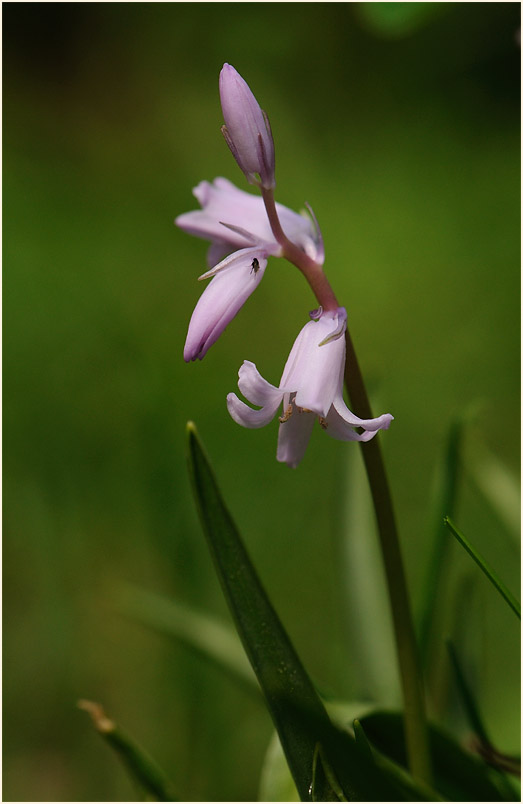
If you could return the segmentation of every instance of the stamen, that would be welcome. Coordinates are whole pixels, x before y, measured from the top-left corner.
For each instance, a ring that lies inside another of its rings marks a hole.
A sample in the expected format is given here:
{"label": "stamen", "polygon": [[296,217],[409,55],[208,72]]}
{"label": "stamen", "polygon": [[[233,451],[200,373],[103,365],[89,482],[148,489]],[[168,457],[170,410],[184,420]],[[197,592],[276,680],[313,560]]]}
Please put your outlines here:
{"label": "stamen", "polygon": [[319,416],[318,419],[320,425],[323,430],[326,430],[328,427],[328,423],[325,417]]}
{"label": "stamen", "polygon": [[289,420],[293,412],[293,405],[289,404],[286,409],[283,415],[279,417],[279,422],[283,424],[284,423]]}

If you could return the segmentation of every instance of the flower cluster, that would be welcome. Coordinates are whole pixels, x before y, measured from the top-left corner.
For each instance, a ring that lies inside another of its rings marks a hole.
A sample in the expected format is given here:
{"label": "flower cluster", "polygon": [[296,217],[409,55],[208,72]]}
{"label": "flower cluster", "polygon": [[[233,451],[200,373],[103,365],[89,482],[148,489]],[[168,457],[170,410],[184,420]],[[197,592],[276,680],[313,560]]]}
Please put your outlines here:
{"label": "flower cluster", "polygon": [[[312,212],[306,217],[274,202],[274,145],[267,115],[261,109],[249,87],[232,66],[225,64],[220,75],[220,97],[225,123],[221,130],[237,162],[249,181],[261,188],[262,198],[243,191],[224,178],[217,178],[211,183],[203,181],[193,191],[202,209],[179,215],[174,222],[186,232],[210,241],[207,258],[210,269],[199,278],[212,280],[199,299],[191,318],[184,350],[184,361],[201,360],[259,284],[264,274],[269,257],[286,257],[299,266],[314,287],[318,288],[318,276],[323,279],[324,248],[318,225]],[[343,441],[368,441],[381,429],[387,429],[393,417],[388,413],[374,419],[360,419],[347,408],[343,399],[343,380],[345,368],[346,310],[333,303],[334,296],[332,291],[326,296],[329,306],[310,313],[311,319],[300,332],[288,357],[279,387],[273,386],[261,376],[252,362],[245,361],[240,369],[238,386],[245,398],[260,409],[252,409],[232,393],[227,396],[227,407],[232,418],[244,427],[259,428],[271,421],[281,404],[277,459],[294,468],[303,459],[315,418],[329,435]]]}

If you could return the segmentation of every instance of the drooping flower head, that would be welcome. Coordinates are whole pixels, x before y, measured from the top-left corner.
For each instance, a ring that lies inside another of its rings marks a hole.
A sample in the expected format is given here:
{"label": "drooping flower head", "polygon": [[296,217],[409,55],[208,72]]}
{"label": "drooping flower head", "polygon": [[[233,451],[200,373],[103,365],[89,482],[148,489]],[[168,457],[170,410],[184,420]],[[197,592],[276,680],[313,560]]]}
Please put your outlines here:
{"label": "drooping flower head", "polygon": [[238,164],[250,183],[259,183],[256,174],[260,175],[259,184],[267,190],[275,187],[274,171],[275,167],[274,144],[267,115],[260,107],[250,88],[234,67],[225,63],[221,71],[219,81],[220,98],[225,124],[222,128],[222,132],[230,149]]}
{"label": "drooping flower head", "polygon": [[[192,315],[184,350],[184,358],[187,362],[203,358],[263,278],[268,256],[281,256],[281,247],[274,238],[262,199],[239,189],[226,179],[218,178],[212,183],[203,181],[192,191],[203,208],[177,216],[175,223],[188,233],[212,241],[207,257],[211,269],[199,279],[213,278],[200,298]],[[277,203],[278,215],[288,237],[305,253],[319,264],[323,264],[324,254],[322,238],[312,211],[310,219]]]}
{"label": "drooping flower head", "polygon": [[327,434],[336,439],[346,441],[369,441],[381,429],[388,429],[393,418],[389,413],[373,419],[360,419],[348,409],[343,399],[343,380],[345,365],[345,348],[346,310],[342,308],[324,313],[321,308],[310,316],[314,318],[306,324],[299,334],[288,357],[278,389],[270,384],[259,374],[254,363],[245,360],[239,371],[239,389],[248,401],[261,409],[252,409],[231,392],[227,397],[227,406],[230,414],[237,423],[248,428],[258,428],[270,423],[282,403],[283,412],[279,419],[277,460],[295,468],[303,458],[316,418]]}

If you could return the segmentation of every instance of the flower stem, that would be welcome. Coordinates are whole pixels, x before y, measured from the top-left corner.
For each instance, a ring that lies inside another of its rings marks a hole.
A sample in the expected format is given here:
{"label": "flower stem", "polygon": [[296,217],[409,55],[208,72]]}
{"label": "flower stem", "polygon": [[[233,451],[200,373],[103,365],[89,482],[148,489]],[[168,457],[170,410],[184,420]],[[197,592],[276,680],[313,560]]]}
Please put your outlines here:
{"label": "flower stem", "polygon": [[[389,595],[403,696],[405,733],[408,762],[412,776],[429,785],[432,778],[422,676],[406,580],[391,495],[379,442],[377,436],[368,442],[360,442],[374,506]],[[286,237],[279,220],[272,190],[261,188],[263,198],[272,231],[286,258],[302,271],[310,285],[319,303],[325,311],[335,309],[340,306],[321,265],[319,265]],[[360,418],[371,419],[373,414],[348,328],[346,334],[346,351],[345,382],[352,409]]]}
{"label": "flower stem", "polygon": [[[403,695],[405,734],[409,767],[413,776],[428,784],[431,784],[431,768],[422,677],[405,574],[392,501],[379,441],[376,437],[369,441],[360,443],[373,501],[388,588]],[[374,418],[350,334],[347,328],[346,333],[346,353],[345,382],[352,409],[360,418]]]}
{"label": "flower stem", "polygon": [[262,195],[273,235],[278,243],[282,248],[283,256],[298,268],[305,276],[324,311],[335,310],[340,306],[336,297],[325,275],[322,267],[297,246],[289,240],[283,231],[276,209],[273,190],[261,188]]}

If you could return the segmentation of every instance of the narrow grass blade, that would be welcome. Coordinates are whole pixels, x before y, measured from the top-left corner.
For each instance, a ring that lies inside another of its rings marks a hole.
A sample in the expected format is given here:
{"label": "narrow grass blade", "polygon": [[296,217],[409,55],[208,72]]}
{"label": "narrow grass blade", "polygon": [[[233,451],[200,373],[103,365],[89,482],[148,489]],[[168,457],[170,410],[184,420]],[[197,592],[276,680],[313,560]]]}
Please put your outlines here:
{"label": "narrow grass blade", "polygon": [[454,515],[459,477],[459,461],[463,430],[463,419],[461,416],[451,423],[448,433],[445,456],[431,520],[435,525],[430,559],[428,563],[426,577],[423,586],[423,599],[421,605],[418,631],[419,635],[419,647],[422,664],[427,665],[429,658],[430,639],[433,632],[435,613],[438,609],[436,603],[444,571],[448,548],[448,541],[442,519],[445,514]]}
{"label": "narrow grass blade", "polygon": [[161,633],[181,641],[205,658],[218,666],[235,680],[245,685],[258,696],[260,691],[255,675],[249,663],[237,634],[232,628],[207,614],[201,613],[181,603],[135,587],[127,586],[121,589],[118,598],[119,608],[124,614]]}
{"label": "narrow grass blade", "polygon": [[519,602],[512,594],[479,552],[475,549],[464,535],[458,530],[449,517],[445,517],[444,522],[455,537],[478,565],[483,572],[519,618],[521,620],[521,607]]}
{"label": "narrow grass blade", "polygon": [[126,735],[117,726],[113,721],[108,718],[100,704],[85,700],[80,700],[77,706],[90,714],[96,729],[106,741],[115,751],[127,769],[133,781],[137,782],[147,795],[152,795],[157,801],[177,801],[170,792],[168,783],[164,775],[151,758]]}
{"label": "narrow grass blade", "polygon": [[[194,424],[188,423],[189,469],[201,520],[222,587],[244,647],[262,689],[301,800],[310,801],[314,758],[319,745],[329,769],[347,800],[403,800],[401,792],[382,774],[361,755],[352,736],[336,728],[331,721],[258,577],[235,525],[223,501],[210,466],[198,438]],[[321,801],[332,800],[333,791],[325,772],[320,784],[316,776],[315,795]]]}

